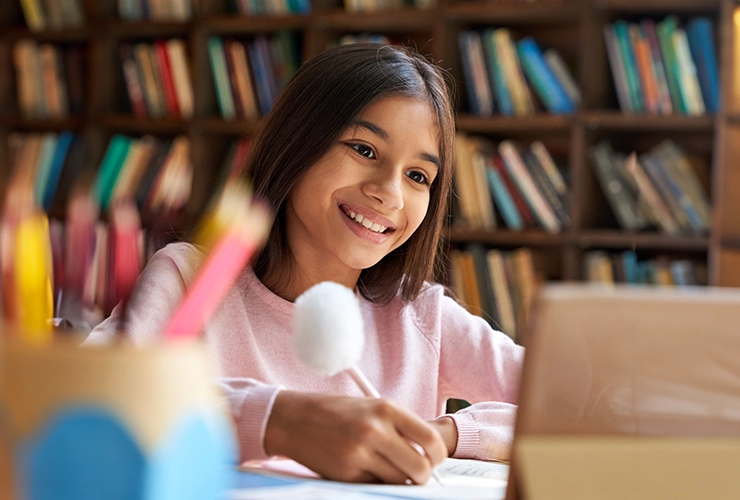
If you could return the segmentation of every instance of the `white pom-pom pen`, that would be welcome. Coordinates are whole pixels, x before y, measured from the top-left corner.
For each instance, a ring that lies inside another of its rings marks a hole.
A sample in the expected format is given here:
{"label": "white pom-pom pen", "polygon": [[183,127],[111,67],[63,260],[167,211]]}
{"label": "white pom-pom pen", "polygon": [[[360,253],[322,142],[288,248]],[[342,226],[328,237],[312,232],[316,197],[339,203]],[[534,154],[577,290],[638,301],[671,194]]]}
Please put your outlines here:
{"label": "white pom-pom pen", "polygon": [[[351,376],[366,396],[380,398],[380,394],[360,369],[356,365],[360,358],[364,344],[364,325],[357,297],[349,288],[334,282],[322,282],[310,288],[296,299],[293,323],[294,332],[293,344],[296,355],[302,362],[319,373],[329,377],[344,370]],[[417,443],[410,443],[422,456],[425,452]],[[434,470],[431,476],[441,485],[441,480]]]}

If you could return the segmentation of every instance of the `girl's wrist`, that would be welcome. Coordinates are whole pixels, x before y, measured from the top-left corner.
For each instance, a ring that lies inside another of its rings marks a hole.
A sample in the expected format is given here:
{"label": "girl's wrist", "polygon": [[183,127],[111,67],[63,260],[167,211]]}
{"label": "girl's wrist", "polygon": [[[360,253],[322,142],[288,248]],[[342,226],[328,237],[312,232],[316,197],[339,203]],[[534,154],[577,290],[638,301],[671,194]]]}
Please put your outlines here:
{"label": "girl's wrist", "polygon": [[448,451],[448,457],[451,457],[455,452],[457,445],[457,437],[458,439],[457,427],[453,418],[449,416],[443,416],[436,419],[431,422],[440,433],[444,441]]}

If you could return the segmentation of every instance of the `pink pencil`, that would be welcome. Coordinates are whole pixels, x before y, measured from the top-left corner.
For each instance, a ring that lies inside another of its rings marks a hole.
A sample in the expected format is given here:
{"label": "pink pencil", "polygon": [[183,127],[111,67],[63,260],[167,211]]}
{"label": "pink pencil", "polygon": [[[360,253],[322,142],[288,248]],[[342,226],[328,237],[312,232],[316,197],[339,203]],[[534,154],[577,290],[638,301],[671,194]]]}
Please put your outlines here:
{"label": "pink pencil", "polygon": [[267,208],[259,204],[253,204],[242,227],[238,227],[226,233],[208,256],[188,292],[164,330],[165,339],[180,339],[193,338],[198,335],[254,252],[262,243],[267,234],[271,220]]}

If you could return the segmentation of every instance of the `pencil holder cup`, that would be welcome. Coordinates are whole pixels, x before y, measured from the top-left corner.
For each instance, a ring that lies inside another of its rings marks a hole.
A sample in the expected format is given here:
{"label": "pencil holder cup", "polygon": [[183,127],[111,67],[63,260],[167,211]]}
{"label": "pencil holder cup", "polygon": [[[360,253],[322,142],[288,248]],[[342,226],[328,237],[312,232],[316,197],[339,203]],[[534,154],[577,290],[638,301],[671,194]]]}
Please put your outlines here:
{"label": "pencil holder cup", "polygon": [[142,349],[124,346],[82,348],[69,345],[32,346],[18,341],[0,344],[0,497],[34,500],[138,499],[145,500],[199,500],[224,498],[236,459],[234,432],[225,408],[219,403],[209,358],[203,346],[181,345]]}

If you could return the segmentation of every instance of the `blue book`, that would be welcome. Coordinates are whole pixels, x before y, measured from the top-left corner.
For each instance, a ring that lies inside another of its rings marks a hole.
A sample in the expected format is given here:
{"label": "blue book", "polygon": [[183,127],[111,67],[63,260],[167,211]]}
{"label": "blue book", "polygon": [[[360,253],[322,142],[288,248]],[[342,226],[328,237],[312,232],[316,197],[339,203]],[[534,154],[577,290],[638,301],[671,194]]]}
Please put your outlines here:
{"label": "blue book", "polygon": [[554,114],[563,114],[572,113],[576,110],[574,104],[545,60],[539,47],[533,38],[525,37],[516,44],[517,50],[524,72],[547,109]]}
{"label": "blue book", "polygon": [[253,63],[251,67],[256,85],[258,101],[260,105],[260,109],[263,115],[267,115],[271,109],[274,102],[274,98],[272,94],[270,81],[272,72],[272,68],[269,65],[269,60],[265,57],[265,53],[261,46],[267,46],[267,40],[263,37],[258,37],[255,41],[249,44],[249,49],[250,61]]}
{"label": "blue book", "polygon": [[475,36],[475,32],[465,31],[461,31],[458,36],[458,41],[465,84],[469,107],[472,114],[481,115],[482,113],[481,107],[477,97],[471,51],[470,46],[471,37]]}
{"label": "blue book", "polygon": [[626,283],[632,284],[636,284],[640,283],[640,279],[639,275],[638,264],[636,255],[634,251],[629,250],[622,253],[622,258],[623,266],[625,273],[625,279]]}
{"label": "blue book", "polygon": [[489,75],[489,82],[495,90],[495,97],[499,110],[500,114],[507,116],[514,116],[514,109],[509,89],[506,82],[506,77],[495,49],[494,34],[494,29],[487,29],[482,36],[482,41],[484,52],[486,59],[486,65]]}
{"label": "blue book", "polygon": [[698,17],[690,20],[687,26],[687,35],[691,54],[696,66],[699,83],[706,110],[711,113],[718,113],[720,97],[718,69],[713,34],[712,23],[707,17]]}
{"label": "blue book", "polygon": [[37,161],[34,183],[34,198],[37,204],[41,205],[48,180],[49,174],[51,168],[58,139],[57,135],[53,133],[47,133],[42,137],[40,152]]}
{"label": "blue book", "polygon": [[646,153],[640,156],[640,160],[646,172],[659,192],[663,197],[679,223],[679,225],[682,218],[688,221],[689,228],[697,232],[703,232],[707,229],[703,220],[694,206],[689,196],[682,188],[678,181],[667,170],[660,159],[651,153]]}
{"label": "blue book", "polygon": [[523,229],[523,221],[516,207],[512,198],[499,174],[491,165],[486,165],[486,173],[489,187],[496,205],[499,209],[506,225],[509,229],[518,231]]}
{"label": "blue book", "polygon": [[73,139],[73,134],[69,131],[63,131],[58,138],[56,148],[49,172],[44,192],[41,200],[41,204],[44,209],[48,211],[51,207],[65,161],[71,144]]}

